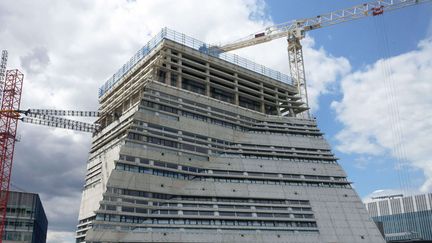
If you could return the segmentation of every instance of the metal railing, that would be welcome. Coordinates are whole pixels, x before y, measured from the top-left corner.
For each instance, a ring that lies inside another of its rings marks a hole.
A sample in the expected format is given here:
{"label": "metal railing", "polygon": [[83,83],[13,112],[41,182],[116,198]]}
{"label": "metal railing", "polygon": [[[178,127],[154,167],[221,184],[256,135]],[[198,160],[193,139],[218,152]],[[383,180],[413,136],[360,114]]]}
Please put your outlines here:
{"label": "metal railing", "polygon": [[107,92],[111,90],[119,81],[130,70],[140,61],[145,57],[165,39],[167,39],[197,50],[205,54],[213,56],[239,66],[282,82],[292,84],[292,80],[290,76],[251,61],[247,59],[234,54],[217,52],[217,49],[212,49],[210,45],[181,33],[172,30],[165,27],[144,46],[110,78],[99,88],[99,97],[103,96]]}

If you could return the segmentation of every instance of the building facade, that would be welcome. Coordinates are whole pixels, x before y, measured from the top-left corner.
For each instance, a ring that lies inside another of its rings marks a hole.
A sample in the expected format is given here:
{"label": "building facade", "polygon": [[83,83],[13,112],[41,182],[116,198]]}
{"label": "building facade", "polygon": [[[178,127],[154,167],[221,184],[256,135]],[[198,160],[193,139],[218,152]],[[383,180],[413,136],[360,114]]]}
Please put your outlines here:
{"label": "building facade", "polygon": [[388,198],[367,203],[366,206],[370,215],[374,221],[379,227],[388,242],[432,242],[432,193],[424,194],[404,197]]}
{"label": "building facade", "polygon": [[288,76],[230,54],[221,54],[199,41],[168,29],[163,29],[108,81],[100,90],[101,130],[94,135],[82,197],[77,234],[77,242],[294,242],[384,242],[376,226],[370,219],[363,205],[313,119],[295,118],[308,109],[297,94],[296,88],[290,84]]}
{"label": "building facade", "polygon": [[37,194],[21,192],[10,191],[7,205],[5,230],[2,243],[42,243],[46,242],[48,223],[40,198]]}

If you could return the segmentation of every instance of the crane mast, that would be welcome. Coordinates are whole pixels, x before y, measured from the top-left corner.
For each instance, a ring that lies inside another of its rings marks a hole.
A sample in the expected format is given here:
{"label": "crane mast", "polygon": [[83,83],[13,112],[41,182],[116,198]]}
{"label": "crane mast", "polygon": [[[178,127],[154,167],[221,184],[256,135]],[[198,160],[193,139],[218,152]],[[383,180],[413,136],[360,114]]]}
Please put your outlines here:
{"label": "crane mast", "polygon": [[7,61],[8,57],[8,53],[7,50],[3,50],[1,55],[0,66],[0,101],[1,101],[3,90],[4,83],[6,70]]}
{"label": "crane mast", "polygon": [[[288,51],[288,55],[289,65],[291,76],[293,80],[293,84],[297,89],[298,94],[301,98],[302,102],[308,107],[308,99],[306,83],[306,78],[304,66],[302,46],[300,42],[300,38],[296,37],[293,33],[287,37],[288,45],[287,49]],[[309,108],[305,112],[301,113],[304,118],[310,118]]]}
{"label": "crane mast", "polygon": [[0,117],[0,207],[0,243],[1,243],[5,228],[7,203],[8,199],[11,174],[16,137],[16,133],[18,121],[34,124],[84,132],[94,133],[99,130],[99,125],[94,123],[88,123],[69,119],[61,116],[88,117],[98,117],[102,114],[96,111],[57,110],[49,109],[36,109],[20,110],[20,102],[24,75],[17,70],[8,70],[6,74],[6,80],[3,92],[3,99],[1,104]]}
{"label": "crane mast", "polygon": [[[367,17],[380,15],[386,12],[422,3],[431,2],[432,0],[379,0],[358,5],[348,8],[334,11],[314,17],[296,20],[272,26],[243,38],[228,44],[217,46],[218,52],[226,52],[260,44],[284,37],[286,37],[288,42],[288,56],[290,73],[293,80],[293,84],[297,89],[300,96],[305,105],[308,107],[307,89],[304,65],[301,41],[305,36],[305,33],[312,30]],[[304,114],[299,114],[304,117],[309,117],[309,112],[307,109]]]}
{"label": "crane mast", "polygon": [[5,227],[7,205],[9,194],[9,190],[15,144],[18,121],[16,114],[13,110],[18,110],[20,107],[21,98],[24,76],[19,70],[15,69],[16,70],[7,70],[5,80],[1,105],[1,110],[6,112],[0,113],[0,243],[1,243]]}

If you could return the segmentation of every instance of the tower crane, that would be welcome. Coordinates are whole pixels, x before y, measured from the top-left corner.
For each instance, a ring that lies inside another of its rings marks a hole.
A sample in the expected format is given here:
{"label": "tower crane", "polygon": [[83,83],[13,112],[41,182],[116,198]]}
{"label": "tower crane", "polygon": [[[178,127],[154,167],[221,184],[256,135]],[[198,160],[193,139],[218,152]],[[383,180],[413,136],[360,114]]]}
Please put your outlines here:
{"label": "tower crane", "polygon": [[2,242],[5,227],[7,206],[12,168],[18,121],[35,124],[60,128],[71,129],[71,130],[94,133],[98,131],[99,126],[97,124],[71,120],[63,116],[96,117],[100,116],[99,112],[91,111],[58,110],[46,109],[36,109],[20,110],[21,95],[23,84],[24,75],[18,70],[7,70],[4,86],[0,114],[0,204],[0,243]]}
{"label": "tower crane", "polygon": [[61,128],[78,131],[92,133],[96,133],[99,129],[99,125],[95,123],[90,123],[78,121],[70,119],[64,118],[64,116],[68,117],[72,116],[77,117],[98,117],[102,114],[96,111],[65,110],[45,109],[29,109],[27,110],[21,110],[13,111],[17,114],[20,114],[19,120],[25,123],[29,123],[39,125]]}
{"label": "tower crane", "polygon": [[386,12],[422,3],[431,2],[431,0],[380,0],[357,5],[349,8],[333,11],[325,14],[317,15],[316,17],[300,19],[268,27],[264,30],[255,33],[231,43],[214,47],[215,51],[222,52],[226,52],[260,44],[284,37],[287,37],[288,47],[288,56],[290,72],[294,85],[297,89],[298,93],[307,109],[301,115],[304,117],[309,117],[308,101],[306,81],[304,66],[302,47],[300,40],[304,38],[306,32],[317,29],[345,22],[363,18],[370,16],[375,16],[380,15]]}
{"label": "tower crane", "polygon": [[63,116],[98,117],[100,112],[90,111],[59,110],[45,109],[36,109],[20,110],[21,96],[23,86],[24,76],[18,69],[10,70],[6,70],[8,55],[8,51],[3,49],[0,61],[0,243],[2,242],[6,220],[6,214],[13,160],[17,131],[18,121],[41,125],[69,129],[77,131],[96,133],[100,127],[96,124],[72,120]]}
{"label": "tower crane", "polygon": [[35,109],[19,110],[23,78],[23,74],[16,70],[8,70],[6,73],[6,79],[0,115],[0,187],[1,191],[0,196],[0,243],[1,243],[4,232],[6,219],[6,213],[9,190],[14,148],[16,140],[17,121],[34,124],[91,133],[96,133],[99,129],[99,124],[83,122],[70,119],[63,117],[98,117],[102,114],[96,111],[61,110],[49,109]]}

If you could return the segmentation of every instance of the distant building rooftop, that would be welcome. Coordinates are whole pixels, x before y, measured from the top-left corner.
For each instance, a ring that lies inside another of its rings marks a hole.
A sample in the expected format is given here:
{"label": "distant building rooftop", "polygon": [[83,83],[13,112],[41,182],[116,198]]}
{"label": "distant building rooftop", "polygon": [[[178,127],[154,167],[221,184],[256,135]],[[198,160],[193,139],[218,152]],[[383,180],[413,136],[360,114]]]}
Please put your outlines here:
{"label": "distant building rooftop", "polygon": [[369,214],[380,229],[387,242],[432,242],[432,193],[416,195],[411,196],[393,195],[376,197],[379,199],[365,204],[368,210]]}

